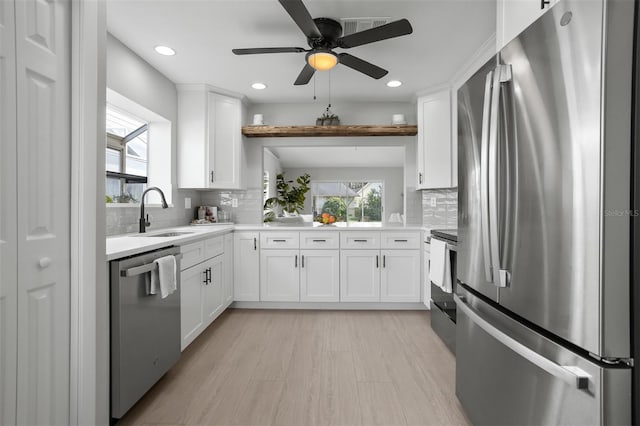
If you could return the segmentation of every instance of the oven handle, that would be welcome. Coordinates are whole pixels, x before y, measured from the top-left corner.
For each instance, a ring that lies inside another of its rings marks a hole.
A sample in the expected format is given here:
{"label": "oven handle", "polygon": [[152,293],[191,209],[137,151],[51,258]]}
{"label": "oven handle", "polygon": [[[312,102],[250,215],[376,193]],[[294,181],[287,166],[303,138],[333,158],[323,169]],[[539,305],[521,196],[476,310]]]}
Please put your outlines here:
{"label": "oven handle", "polygon": [[[147,264],[127,269],[120,272],[121,277],[130,277],[140,275],[157,269],[157,264],[153,262]],[[174,257],[178,260],[182,258],[182,254],[175,254]]]}
{"label": "oven handle", "polygon": [[492,325],[475,312],[466,302],[466,298],[454,294],[453,298],[456,303],[457,308],[465,314],[478,326],[509,349],[518,354],[533,364],[570,385],[578,389],[588,389],[589,380],[591,377],[588,373],[576,366],[570,366],[560,365],[548,359],[514,339]]}

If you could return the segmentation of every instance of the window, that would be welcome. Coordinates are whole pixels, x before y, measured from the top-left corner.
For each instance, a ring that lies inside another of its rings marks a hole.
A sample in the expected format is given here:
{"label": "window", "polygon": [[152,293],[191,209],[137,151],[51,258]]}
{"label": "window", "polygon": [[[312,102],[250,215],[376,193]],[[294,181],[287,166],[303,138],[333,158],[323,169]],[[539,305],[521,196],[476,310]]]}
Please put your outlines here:
{"label": "window", "polygon": [[107,173],[106,188],[107,201],[119,203],[139,202],[142,194],[146,188],[148,168],[148,123],[107,103],[106,125],[107,135],[106,162],[106,169]]}
{"label": "window", "polygon": [[270,185],[270,181],[269,172],[264,170],[263,175],[263,204],[266,202],[269,197]]}
{"label": "window", "polygon": [[314,218],[326,212],[336,216],[338,222],[356,222],[381,223],[383,215],[383,182],[377,181],[355,181],[329,182],[313,181],[311,185],[312,207]]}

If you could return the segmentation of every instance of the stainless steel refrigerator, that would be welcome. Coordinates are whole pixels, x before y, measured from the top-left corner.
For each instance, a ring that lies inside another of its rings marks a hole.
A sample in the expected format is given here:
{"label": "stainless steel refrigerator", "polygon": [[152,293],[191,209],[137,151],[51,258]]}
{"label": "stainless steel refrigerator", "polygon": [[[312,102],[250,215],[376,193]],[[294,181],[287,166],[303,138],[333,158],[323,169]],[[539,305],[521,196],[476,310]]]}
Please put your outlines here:
{"label": "stainless steel refrigerator", "polygon": [[629,424],[638,422],[638,372],[633,369],[634,352],[638,352],[638,293],[634,271],[634,235],[638,213],[634,139],[637,112],[635,105],[636,2],[631,0],[562,0],[491,59],[458,92],[459,215],[458,219],[457,347],[456,393],[473,424]]}

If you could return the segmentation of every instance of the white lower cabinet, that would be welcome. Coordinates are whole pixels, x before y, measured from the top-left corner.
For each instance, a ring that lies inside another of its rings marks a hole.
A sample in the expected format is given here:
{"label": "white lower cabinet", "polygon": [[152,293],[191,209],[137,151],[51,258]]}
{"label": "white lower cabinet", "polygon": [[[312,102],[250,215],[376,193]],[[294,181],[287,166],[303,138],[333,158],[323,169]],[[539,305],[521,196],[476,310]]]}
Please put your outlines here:
{"label": "white lower cabinet", "polygon": [[299,249],[266,249],[261,251],[260,262],[260,300],[273,302],[300,301],[300,275],[299,271],[300,261]]}
{"label": "white lower cabinet", "polygon": [[224,289],[223,272],[224,259],[222,255],[213,258],[204,263],[208,276],[207,281],[202,288],[203,292],[203,315],[205,329],[223,310]]}
{"label": "white lower cabinet", "polygon": [[206,280],[207,271],[199,265],[181,271],[181,295],[181,334],[182,338],[181,345],[182,350],[188,346],[203,329],[203,317],[202,288]]}
{"label": "white lower cabinet", "polygon": [[338,250],[301,250],[300,273],[300,301],[307,302],[339,302],[340,298],[340,256]]}
{"label": "white lower cabinet", "polygon": [[347,302],[376,302],[380,301],[380,250],[343,250],[340,254],[340,301]]}
{"label": "white lower cabinet", "polygon": [[381,280],[381,288],[380,301],[385,302],[420,302],[420,283],[421,255],[420,250],[381,250],[382,257]]}
{"label": "white lower cabinet", "polygon": [[230,233],[224,236],[224,266],[223,271],[224,275],[223,280],[223,303],[226,309],[234,300],[234,235]]}
{"label": "white lower cabinet", "polygon": [[234,301],[260,301],[260,255],[259,248],[260,236],[259,232],[235,232],[234,237],[234,277]]}
{"label": "white lower cabinet", "polygon": [[[219,236],[197,243],[189,244],[180,248],[184,258],[189,258],[188,262],[181,265],[180,279],[181,315],[181,349],[183,350],[209,325],[219,316],[227,305],[224,304],[225,257],[222,251],[224,236]],[[197,247],[220,247],[219,250],[211,251],[201,250]],[[194,253],[201,253],[200,258],[196,257]]]}

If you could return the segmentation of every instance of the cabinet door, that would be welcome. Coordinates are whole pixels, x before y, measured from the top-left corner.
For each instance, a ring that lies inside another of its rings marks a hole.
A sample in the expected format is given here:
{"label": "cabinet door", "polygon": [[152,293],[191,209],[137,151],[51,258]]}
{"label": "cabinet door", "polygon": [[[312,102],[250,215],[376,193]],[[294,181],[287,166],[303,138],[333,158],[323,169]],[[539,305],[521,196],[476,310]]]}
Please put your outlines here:
{"label": "cabinet door", "polygon": [[424,305],[430,310],[430,300],[431,284],[429,276],[430,266],[430,244],[424,244],[423,259],[423,272],[422,276],[423,288],[423,292],[422,296]]}
{"label": "cabinet door", "polygon": [[241,123],[241,100],[213,93],[208,93],[208,111],[209,115],[208,126],[208,154],[210,178],[209,187],[227,189],[241,187],[240,176],[240,171],[242,148]]}
{"label": "cabinet door", "polygon": [[205,328],[222,312],[223,308],[223,256],[220,255],[203,263],[203,268],[208,274],[208,279],[203,288],[203,319]]}
{"label": "cabinet door", "polygon": [[14,1],[1,1],[0,6],[0,199],[0,262],[0,424],[7,425],[16,424],[16,386],[17,360],[16,355],[17,333],[17,290],[17,214],[16,161],[17,163],[16,124],[15,36],[14,19]]}
{"label": "cabinet door", "polygon": [[521,0],[517,1],[509,0],[497,0],[497,29],[496,34],[497,52],[501,49],[536,20],[550,9],[550,8],[558,0],[551,0],[546,5],[540,0]]}
{"label": "cabinet door", "polygon": [[339,250],[301,250],[300,255],[300,301],[329,302],[338,302],[340,297],[339,293],[340,289],[340,276],[339,263],[340,259]]}
{"label": "cabinet door", "polygon": [[182,271],[181,276],[180,296],[181,298],[181,349],[184,350],[200,333],[204,329],[203,316],[203,287],[206,280],[206,271],[205,262]]}
{"label": "cabinet door", "polygon": [[382,250],[381,289],[381,295],[380,300],[384,302],[420,302],[420,271],[421,259],[420,250]]}
{"label": "cabinet door", "polygon": [[[17,118],[17,210],[19,214],[17,218],[19,272],[18,281],[18,338],[16,350],[18,362],[17,403],[17,424],[69,424],[70,294],[70,274],[71,138],[70,119],[71,67],[71,1],[15,1]],[[0,64],[0,75],[6,68],[5,64]],[[3,139],[0,144],[12,143]],[[13,19],[10,15],[0,19]]]}
{"label": "cabinet door", "polygon": [[224,240],[224,265],[223,272],[224,276],[223,280],[224,296],[224,305],[225,307],[232,303],[234,299],[233,269],[234,249],[234,238],[232,233],[230,233],[225,235]]}
{"label": "cabinet door", "polygon": [[261,301],[283,302],[286,301],[300,301],[300,284],[299,273],[300,259],[298,250],[262,250],[260,257],[260,297]]}
{"label": "cabinet door", "polygon": [[260,289],[259,284],[260,280],[259,232],[236,232],[234,235],[234,299],[237,301],[259,301]]}
{"label": "cabinet door", "polygon": [[418,173],[416,185],[418,189],[445,188],[452,187],[453,181],[453,155],[451,121],[451,92],[447,89],[418,99]]}
{"label": "cabinet door", "polygon": [[377,250],[342,250],[340,256],[340,301],[347,302],[376,302],[380,301],[380,252]]}

